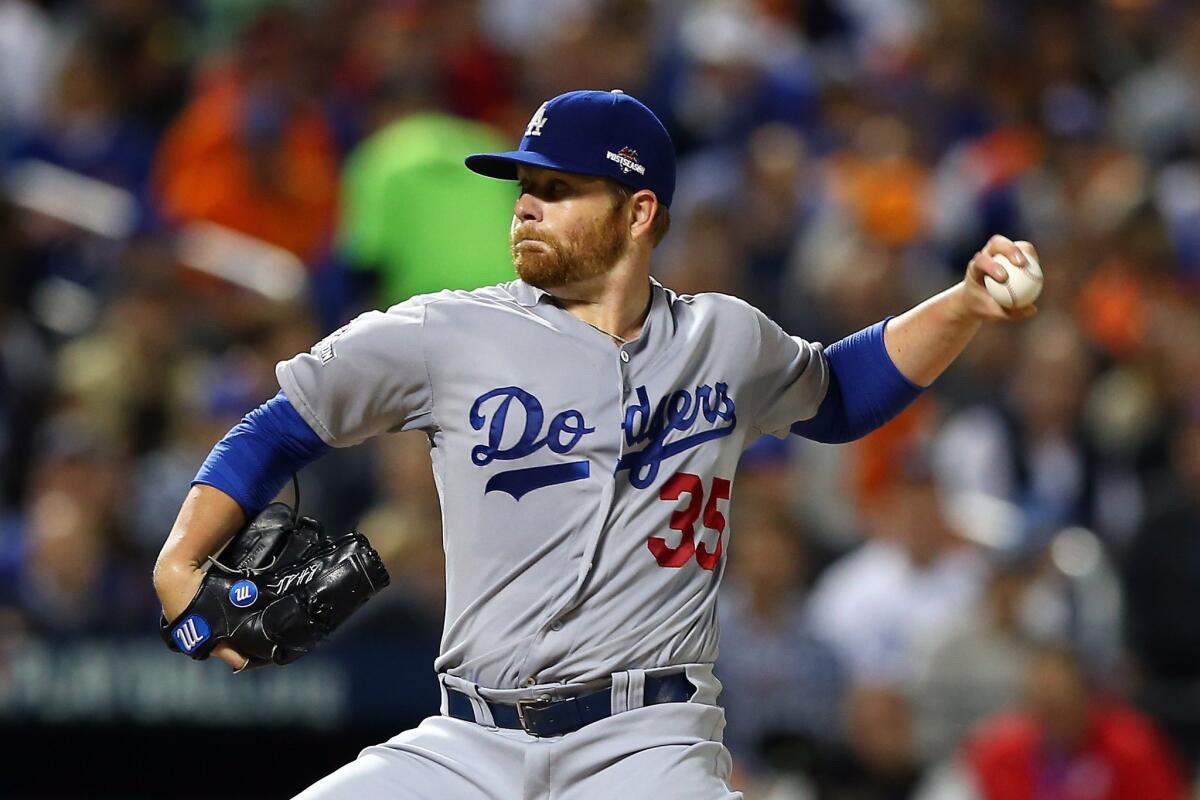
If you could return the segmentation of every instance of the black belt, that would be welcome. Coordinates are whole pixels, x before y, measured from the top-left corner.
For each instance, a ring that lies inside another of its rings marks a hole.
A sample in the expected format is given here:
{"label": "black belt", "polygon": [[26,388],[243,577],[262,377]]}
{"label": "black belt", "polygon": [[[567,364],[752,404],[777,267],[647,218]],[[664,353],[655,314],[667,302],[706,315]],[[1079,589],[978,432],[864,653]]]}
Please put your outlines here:
{"label": "black belt", "polygon": [[[556,700],[531,699],[518,701],[514,704],[496,703],[484,700],[497,726],[510,729],[521,729],[534,736],[545,737],[562,735],[612,715],[612,687],[574,697]],[[643,697],[643,705],[688,701],[696,689],[682,672],[660,678],[646,676]],[[447,710],[450,717],[472,722],[476,721],[470,696],[447,687]]]}

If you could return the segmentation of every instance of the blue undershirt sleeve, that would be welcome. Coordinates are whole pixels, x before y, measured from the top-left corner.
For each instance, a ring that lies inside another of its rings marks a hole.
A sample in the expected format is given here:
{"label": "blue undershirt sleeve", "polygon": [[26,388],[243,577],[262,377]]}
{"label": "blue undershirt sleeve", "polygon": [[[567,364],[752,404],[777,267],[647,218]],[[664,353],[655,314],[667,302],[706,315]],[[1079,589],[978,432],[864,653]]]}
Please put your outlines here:
{"label": "blue undershirt sleeve", "polygon": [[281,390],[274,398],[250,412],[214,446],[192,483],[210,485],[226,493],[236,501],[249,520],[270,503],[282,489],[292,474],[331,450],[302,418]]}
{"label": "blue undershirt sleeve", "polygon": [[830,368],[828,390],[817,412],[811,419],[793,424],[790,431],[805,438],[827,443],[844,443],[860,438],[883,425],[902,411],[923,392],[924,388],[909,381],[898,369],[887,352],[883,334],[889,318],[834,343],[824,351]]}

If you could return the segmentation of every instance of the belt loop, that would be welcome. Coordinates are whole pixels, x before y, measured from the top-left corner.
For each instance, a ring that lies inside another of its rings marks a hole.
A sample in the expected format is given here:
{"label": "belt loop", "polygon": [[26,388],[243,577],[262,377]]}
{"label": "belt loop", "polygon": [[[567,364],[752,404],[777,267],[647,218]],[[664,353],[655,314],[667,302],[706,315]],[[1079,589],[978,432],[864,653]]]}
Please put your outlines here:
{"label": "belt loop", "polygon": [[483,699],[478,690],[478,685],[474,684],[465,684],[460,689],[470,700],[475,716],[477,724],[490,728],[494,728],[498,727],[495,722],[490,708],[487,702]]}
{"label": "belt loop", "polygon": [[440,695],[439,713],[443,716],[449,715],[449,708],[448,691],[446,686],[444,677],[439,676],[438,682]]}
{"label": "belt loop", "polygon": [[629,710],[629,695],[630,673],[627,671],[612,673],[611,698],[611,714],[615,715]]}
{"label": "belt loop", "polygon": [[646,670],[636,669],[628,671],[628,685],[626,695],[627,699],[626,702],[627,710],[644,707]]}

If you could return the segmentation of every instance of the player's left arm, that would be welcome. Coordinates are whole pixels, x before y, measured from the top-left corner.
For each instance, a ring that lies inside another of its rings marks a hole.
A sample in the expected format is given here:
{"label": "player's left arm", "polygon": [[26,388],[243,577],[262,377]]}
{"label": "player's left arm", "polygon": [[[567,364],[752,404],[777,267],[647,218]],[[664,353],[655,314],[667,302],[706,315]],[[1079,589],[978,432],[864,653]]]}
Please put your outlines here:
{"label": "player's left arm", "polygon": [[1017,264],[1025,263],[1024,247],[1036,258],[1036,253],[1027,242],[1016,243],[997,235],[970,261],[963,281],[897,317],[890,318],[832,344],[823,352],[828,369],[828,387],[815,415],[791,426],[792,433],[824,443],[848,442],[870,433],[904,410],[956,359],[986,320],[1023,319],[1036,312],[1033,306],[1006,311],[988,293],[982,280],[987,274],[1003,282],[1007,273],[991,257],[1001,253]]}
{"label": "player's left arm", "polygon": [[891,360],[906,379],[919,386],[928,387],[960,355],[984,322],[996,320],[1020,320],[1036,314],[1036,306],[1006,310],[990,296],[984,285],[985,275],[1003,283],[1007,278],[1006,272],[991,256],[1004,255],[1014,264],[1020,266],[1026,262],[1026,252],[1036,258],[1036,252],[1029,242],[1017,243],[997,234],[969,262],[964,279],[958,284],[938,294],[890,321],[886,328],[884,342]]}

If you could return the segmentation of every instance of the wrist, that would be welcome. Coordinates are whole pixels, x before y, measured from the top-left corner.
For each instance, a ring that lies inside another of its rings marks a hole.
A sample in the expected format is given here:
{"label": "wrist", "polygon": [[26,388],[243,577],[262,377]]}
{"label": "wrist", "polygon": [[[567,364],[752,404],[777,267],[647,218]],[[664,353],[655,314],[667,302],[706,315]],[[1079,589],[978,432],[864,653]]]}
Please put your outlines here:
{"label": "wrist", "polygon": [[[988,310],[986,302],[986,292],[981,286],[977,289],[969,283],[969,279],[965,279],[945,292],[946,298],[945,309],[948,320],[957,325],[979,326],[988,319]],[[979,294],[982,290],[985,296],[981,298]]]}
{"label": "wrist", "polygon": [[153,584],[164,613],[168,620],[174,619],[191,603],[204,577],[204,572],[191,564],[160,561],[155,566],[153,577]]}
{"label": "wrist", "polygon": [[970,289],[965,279],[949,289],[947,295],[946,311],[951,320],[958,323],[971,322],[976,316],[972,310],[970,300]]}

